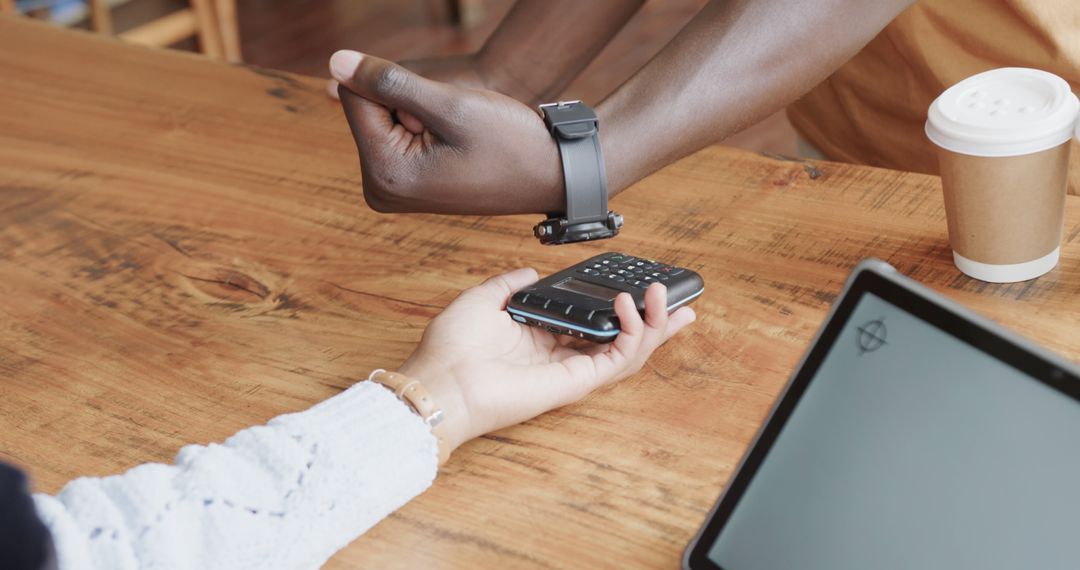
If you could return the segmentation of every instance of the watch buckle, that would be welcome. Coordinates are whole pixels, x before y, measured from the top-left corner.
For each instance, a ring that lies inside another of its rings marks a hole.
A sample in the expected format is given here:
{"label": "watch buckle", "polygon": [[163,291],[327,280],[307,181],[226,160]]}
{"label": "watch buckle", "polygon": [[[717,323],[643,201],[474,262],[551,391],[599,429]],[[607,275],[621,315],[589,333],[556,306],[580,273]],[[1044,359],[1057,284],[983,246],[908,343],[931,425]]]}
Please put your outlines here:
{"label": "watch buckle", "polygon": [[595,121],[590,121],[586,122],[579,122],[554,125],[554,129],[560,138],[569,140],[589,138],[597,132],[597,125]]}

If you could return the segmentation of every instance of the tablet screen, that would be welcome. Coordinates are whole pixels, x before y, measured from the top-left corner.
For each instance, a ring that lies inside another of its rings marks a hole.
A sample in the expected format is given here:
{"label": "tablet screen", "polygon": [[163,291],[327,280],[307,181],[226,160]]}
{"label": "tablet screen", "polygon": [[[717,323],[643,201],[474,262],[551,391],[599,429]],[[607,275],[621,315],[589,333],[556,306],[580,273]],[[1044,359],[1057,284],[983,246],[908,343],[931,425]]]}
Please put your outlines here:
{"label": "tablet screen", "polygon": [[863,294],[708,550],[708,559],[725,570],[827,569],[998,568],[1080,569],[1080,402],[870,293]]}

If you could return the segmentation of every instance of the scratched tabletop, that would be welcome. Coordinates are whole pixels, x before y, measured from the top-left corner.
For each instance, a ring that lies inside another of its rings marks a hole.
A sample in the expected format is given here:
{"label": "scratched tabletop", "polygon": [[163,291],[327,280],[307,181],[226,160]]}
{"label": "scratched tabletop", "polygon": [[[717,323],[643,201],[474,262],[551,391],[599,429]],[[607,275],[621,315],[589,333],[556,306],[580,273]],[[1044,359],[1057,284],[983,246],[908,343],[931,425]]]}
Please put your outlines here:
{"label": "scratched tabletop", "polygon": [[329,567],[676,567],[680,552],[706,515],[855,263],[868,255],[886,259],[906,274],[1076,360],[1080,354],[1080,198],[1069,197],[1060,267],[1036,281],[1007,285],[980,284],[957,273],[950,258],[938,177],[825,162],[804,162],[712,146],[665,169],[618,196],[613,204],[628,220],[617,240],[564,247],[541,247],[530,233],[539,216],[463,217],[376,214],[363,204],[357,155],[339,107],[324,94],[322,81],[256,68],[215,63],[195,55],[128,46],[112,40],[0,16],[0,459],[27,469],[37,490],[54,493],[75,476],[115,474],[145,461],[169,462],[184,444],[221,441],[236,431],[333,396],[376,367],[394,368],[413,350],[425,324],[459,292],[489,275],[528,264],[547,274],[595,253],[615,249],[692,267],[707,281],[695,324],[661,349],[640,373],[579,403],[464,445],[441,471],[433,487],[334,557]]}

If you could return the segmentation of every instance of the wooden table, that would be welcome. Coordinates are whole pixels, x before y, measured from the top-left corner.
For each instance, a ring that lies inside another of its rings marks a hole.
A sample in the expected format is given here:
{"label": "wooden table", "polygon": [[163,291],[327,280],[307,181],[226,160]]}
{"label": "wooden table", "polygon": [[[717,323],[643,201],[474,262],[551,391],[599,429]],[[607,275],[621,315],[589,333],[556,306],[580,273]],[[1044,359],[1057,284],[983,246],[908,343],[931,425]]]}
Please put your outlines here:
{"label": "wooden table", "polygon": [[1069,197],[1061,265],[1029,284],[989,285],[962,277],[951,264],[938,178],[849,165],[792,161],[713,146],[643,181],[615,201],[629,222],[617,241],[555,248],[538,246],[529,229],[539,216],[493,218],[377,215],[363,205],[355,150],[338,106],[325,96],[321,81],[266,70],[215,63],[198,56],[122,45],[115,41],[0,16],[0,459],[26,467],[40,491],[55,492],[73,476],[114,474],[144,461],[169,462],[182,444],[221,441],[235,431],[332,396],[375,367],[394,367],[413,349],[426,322],[460,290],[491,274],[530,263],[544,274],[610,247],[672,261],[700,270],[708,286],[696,306],[700,322],[659,351],[640,374],[585,401],[465,445],[442,471],[434,487],[337,555],[329,567],[675,567],[680,553],[722,488],[854,263],[868,255],[887,259],[899,270],[1077,360],[1080,325],[1080,198]]}

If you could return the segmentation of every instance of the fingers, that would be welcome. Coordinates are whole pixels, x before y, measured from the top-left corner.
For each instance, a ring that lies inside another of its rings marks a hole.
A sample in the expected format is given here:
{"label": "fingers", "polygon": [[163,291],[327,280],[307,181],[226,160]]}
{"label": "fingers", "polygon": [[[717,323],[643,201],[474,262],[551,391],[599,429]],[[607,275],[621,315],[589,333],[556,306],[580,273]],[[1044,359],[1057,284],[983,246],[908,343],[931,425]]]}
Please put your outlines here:
{"label": "fingers", "polygon": [[[607,345],[598,345],[585,353],[591,357],[591,366],[588,370],[578,365],[570,369],[576,381],[583,385],[582,395],[602,385],[625,377],[633,357],[639,352],[644,336],[646,326],[638,312],[632,297],[626,293],[621,293],[615,298],[614,308],[620,322],[621,331],[612,343]],[[648,294],[645,301],[648,303]]]}
{"label": "fingers", "polygon": [[337,80],[333,79],[327,80],[326,89],[327,93],[332,99],[339,100],[340,98],[338,91],[339,84]]}
{"label": "fingers", "polygon": [[669,316],[667,329],[665,334],[664,341],[665,342],[684,328],[696,320],[696,313],[691,307],[681,307]]}
{"label": "fingers", "polygon": [[697,317],[690,308],[682,308],[669,316],[667,309],[667,290],[662,284],[656,283],[647,288],[645,296],[645,319],[641,318],[629,295],[622,294],[615,300],[615,309],[620,321],[621,332],[607,349],[592,355],[595,366],[598,385],[620,380],[638,371],[655,350],[680,330],[691,323]]}
{"label": "fingers", "polygon": [[425,125],[421,120],[404,110],[397,110],[397,118],[404,128],[413,133],[418,135],[423,133],[425,129]]}
{"label": "fingers", "polygon": [[[667,329],[669,317],[666,287],[659,283],[655,283],[646,290],[645,299],[645,329],[642,342],[649,354],[666,340],[665,334]],[[643,362],[648,357],[647,353],[641,360]]]}
{"label": "fingers", "polygon": [[645,299],[645,319],[647,324],[654,327],[658,327],[662,324],[666,326],[667,316],[667,291],[665,286],[659,283],[655,283],[646,288]]}
{"label": "fingers", "polygon": [[[645,326],[632,298],[628,293],[621,293],[616,297],[614,305],[615,311],[619,319],[621,331],[612,344],[612,348],[618,352],[620,357],[626,358],[636,352],[642,341],[645,330]],[[646,303],[650,302],[647,290],[646,295]]]}
{"label": "fingers", "polygon": [[385,151],[392,135],[395,124],[389,109],[379,104],[363,98],[342,87],[338,87],[343,109],[362,157],[371,157]]}
{"label": "fingers", "polygon": [[536,282],[539,278],[535,270],[531,268],[523,268],[489,278],[479,285],[467,291],[468,294],[480,297],[486,302],[504,308],[509,297],[515,292]]}
{"label": "fingers", "polygon": [[423,123],[438,130],[443,129],[452,124],[455,96],[448,85],[427,79],[389,61],[350,50],[342,50],[333,54],[330,60],[331,75],[346,89],[364,98],[379,103],[388,108],[408,113]]}
{"label": "fingers", "polygon": [[627,359],[633,359],[644,345],[655,344],[658,336],[662,336],[662,332],[666,329],[668,316],[666,309],[666,288],[662,285],[657,283],[647,288],[645,296],[645,320],[643,321],[629,295],[625,295],[624,303],[620,304],[617,297],[615,307],[616,313],[619,318],[621,331],[613,344],[613,348],[617,349]]}
{"label": "fingers", "polygon": [[535,402],[543,411],[574,402],[599,387],[625,378],[637,372],[657,348],[696,318],[694,311],[686,306],[669,315],[667,311],[667,291],[662,284],[654,284],[645,292],[645,319],[641,317],[630,295],[623,292],[615,298],[614,307],[620,322],[621,332],[610,345],[595,345],[580,351],[567,346],[559,346],[555,351],[556,359],[544,366],[530,369],[530,382],[543,387],[535,397]]}
{"label": "fingers", "polygon": [[650,286],[645,292],[645,321],[642,320],[632,300],[627,294],[627,302],[621,307],[616,303],[616,313],[619,317],[621,332],[614,342],[612,347],[617,364],[621,364],[621,370],[608,381],[618,380],[635,372],[662,341],[663,332],[667,327],[666,288],[662,285],[657,283]]}

